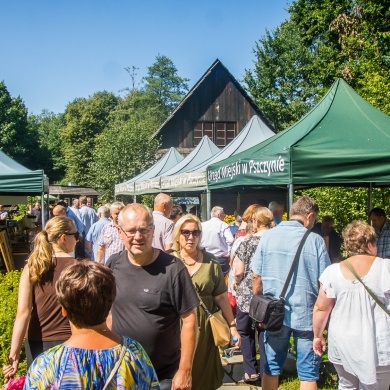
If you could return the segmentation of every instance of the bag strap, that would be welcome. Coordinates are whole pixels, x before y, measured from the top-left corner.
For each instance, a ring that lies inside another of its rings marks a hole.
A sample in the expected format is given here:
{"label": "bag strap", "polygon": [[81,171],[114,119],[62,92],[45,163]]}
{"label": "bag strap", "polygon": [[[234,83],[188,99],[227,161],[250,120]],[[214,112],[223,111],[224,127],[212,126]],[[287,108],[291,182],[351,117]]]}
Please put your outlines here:
{"label": "bag strap", "polygon": [[112,380],[118,370],[121,363],[123,359],[127,349],[124,343],[122,346],[120,355],[108,378],[107,379],[104,386],[102,390],[106,390],[108,387],[108,386]]}
{"label": "bag strap", "polygon": [[288,275],[286,281],[284,285],[281,293],[279,297],[283,299],[285,295],[291,279],[299,260],[302,249],[307,238],[310,233],[310,232],[309,228],[307,230],[303,236],[301,241],[299,245],[292,264]]}
{"label": "bag strap", "polygon": [[379,299],[374,293],[362,280],[356,272],[352,265],[349,263],[347,259],[344,262],[347,267],[361,284],[362,284],[368,293],[374,300],[378,305],[380,307],[390,316],[390,312],[386,307]]}

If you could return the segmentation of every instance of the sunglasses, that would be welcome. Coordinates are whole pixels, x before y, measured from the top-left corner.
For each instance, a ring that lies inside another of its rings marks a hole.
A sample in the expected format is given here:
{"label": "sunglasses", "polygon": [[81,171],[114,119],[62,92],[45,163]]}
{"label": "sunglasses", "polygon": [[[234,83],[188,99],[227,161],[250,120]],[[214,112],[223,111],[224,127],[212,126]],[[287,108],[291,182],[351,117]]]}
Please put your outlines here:
{"label": "sunglasses", "polygon": [[199,237],[201,233],[201,230],[181,230],[181,234],[186,238],[188,238],[192,233],[193,237]]}
{"label": "sunglasses", "polygon": [[79,238],[79,232],[75,232],[73,233],[65,233],[65,235],[69,236],[73,235],[77,241]]}

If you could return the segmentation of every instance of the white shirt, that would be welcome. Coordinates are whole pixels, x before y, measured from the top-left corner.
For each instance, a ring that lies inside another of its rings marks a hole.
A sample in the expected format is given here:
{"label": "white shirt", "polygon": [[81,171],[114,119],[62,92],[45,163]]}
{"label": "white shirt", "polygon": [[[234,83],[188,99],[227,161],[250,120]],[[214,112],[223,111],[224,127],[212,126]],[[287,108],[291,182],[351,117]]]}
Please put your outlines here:
{"label": "white shirt", "polygon": [[205,248],[207,252],[213,254],[217,257],[225,257],[227,253],[230,257],[231,250],[234,240],[232,233],[231,233],[229,225],[216,217],[212,217],[211,219],[207,221],[202,223],[202,237],[201,246]]}
{"label": "white shirt", "polygon": [[[336,299],[330,318],[328,334],[329,351],[328,352],[329,360],[333,363],[342,365],[345,370],[359,378],[360,382],[368,385],[376,382],[376,366],[390,366],[390,318],[381,307],[377,305],[358,280],[349,280],[345,278],[340,268],[340,263],[327,267],[319,279],[328,298]],[[377,257],[366,275],[361,279],[390,310],[390,260]]]}

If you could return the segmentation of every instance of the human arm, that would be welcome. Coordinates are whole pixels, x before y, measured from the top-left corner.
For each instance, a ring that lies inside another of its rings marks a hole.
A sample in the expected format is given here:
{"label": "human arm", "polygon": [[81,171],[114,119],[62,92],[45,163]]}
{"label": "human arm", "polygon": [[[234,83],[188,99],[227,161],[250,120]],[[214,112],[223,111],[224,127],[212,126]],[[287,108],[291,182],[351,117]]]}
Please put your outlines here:
{"label": "human arm", "polygon": [[331,312],[334,306],[335,302],[335,298],[328,298],[325,293],[321,283],[318,297],[314,307],[313,314],[313,331],[314,335],[313,344],[313,349],[316,354],[320,356],[325,352],[326,348],[326,344],[325,340],[323,336],[323,332],[328,321]]}
{"label": "human arm", "polygon": [[245,265],[243,261],[237,256],[236,255],[235,264],[235,271],[234,276],[235,284],[234,282],[235,288],[236,289],[237,288],[239,284],[242,280],[244,276],[245,269]]}
{"label": "human arm", "polygon": [[85,240],[85,248],[90,252],[92,252],[92,242],[87,240]]}
{"label": "human arm", "polygon": [[241,345],[241,338],[237,330],[237,329],[234,317],[230,303],[228,299],[227,291],[223,293],[213,297],[213,299],[218,306],[221,310],[224,318],[229,325],[230,330],[231,338],[236,337],[237,337],[237,341],[233,344],[238,347]]}
{"label": "human arm", "polygon": [[225,257],[230,257],[231,252],[233,243],[234,243],[234,238],[231,232],[229,225],[225,224],[228,226],[223,230],[223,234],[228,248],[227,255],[226,253]]}
{"label": "human arm", "polygon": [[105,256],[105,246],[103,246],[99,244],[97,252],[97,256],[96,261],[98,263],[102,263],[103,260]]}
{"label": "human arm", "polygon": [[191,389],[192,383],[192,369],[197,337],[197,320],[196,309],[194,308],[181,315],[180,316],[182,322],[181,337],[181,353],[178,371],[176,373],[172,381],[172,390],[187,390]]}
{"label": "human arm", "polygon": [[164,236],[164,247],[165,251],[167,251],[172,248],[173,244],[173,232],[174,224],[171,222],[170,222],[165,231]]}
{"label": "human arm", "polygon": [[12,377],[14,376],[18,368],[19,361],[22,344],[31,315],[32,303],[32,285],[30,280],[28,266],[26,265],[23,270],[20,281],[18,295],[18,305],[12,336],[11,347],[9,356],[9,360],[11,364],[3,367],[3,372],[6,382]]}
{"label": "human arm", "polygon": [[260,294],[262,294],[263,290],[262,281],[261,276],[257,274],[254,272],[252,272],[252,285],[253,295]]}

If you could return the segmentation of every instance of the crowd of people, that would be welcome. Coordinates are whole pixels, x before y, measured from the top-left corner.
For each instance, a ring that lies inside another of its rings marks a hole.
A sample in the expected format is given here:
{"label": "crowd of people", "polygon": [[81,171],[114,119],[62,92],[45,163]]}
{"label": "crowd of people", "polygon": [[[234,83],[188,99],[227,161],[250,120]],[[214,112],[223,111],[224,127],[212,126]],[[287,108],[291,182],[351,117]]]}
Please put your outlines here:
{"label": "crowd of people", "polygon": [[[390,383],[390,243],[389,224],[382,209],[374,208],[369,214],[373,227],[362,221],[354,221],[344,229],[342,238],[334,229],[334,219],[327,215],[318,223],[319,209],[314,199],[305,196],[297,199],[291,207],[288,220],[283,220],[284,206],[277,202],[252,204],[232,226],[224,222],[224,208],[213,206],[209,220],[204,222],[173,202],[168,194],[159,194],[155,198],[153,211],[138,203],[125,204],[118,202],[93,209],[84,196],[73,202],[72,208],[62,201],[53,208],[53,216],[35,237],[33,250],[22,273],[8,365],[2,368],[7,381],[17,373],[23,339],[29,367],[24,389],[111,389],[216,390],[221,386],[224,374],[221,361],[221,349],[214,344],[209,315],[220,310],[230,330],[230,346],[242,351],[245,383],[261,383],[264,390],[276,390],[287,356],[291,336],[294,340],[298,375],[302,389],[316,389],[321,358],[327,347],[323,331],[328,330],[328,355],[339,375],[339,389],[369,389],[388,390]],[[267,330],[249,315],[251,298],[257,294],[279,297],[303,236],[305,241],[290,283],[284,296],[285,315],[282,328],[277,331]],[[342,241],[347,258],[343,262]],[[258,344],[261,361],[256,360]]]}

